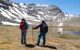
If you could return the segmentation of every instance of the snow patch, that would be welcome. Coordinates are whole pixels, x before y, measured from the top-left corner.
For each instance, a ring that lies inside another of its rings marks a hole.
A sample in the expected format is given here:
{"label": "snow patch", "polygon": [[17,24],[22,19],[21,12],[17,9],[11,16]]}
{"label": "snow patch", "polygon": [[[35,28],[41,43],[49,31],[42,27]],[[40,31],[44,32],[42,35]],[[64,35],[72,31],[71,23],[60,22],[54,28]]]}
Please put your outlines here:
{"label": "snow patch", "polygon": [[2,24],[5,25],[10,25],[15,26],[19,26],[19,24],[13,23],[2,21]]}

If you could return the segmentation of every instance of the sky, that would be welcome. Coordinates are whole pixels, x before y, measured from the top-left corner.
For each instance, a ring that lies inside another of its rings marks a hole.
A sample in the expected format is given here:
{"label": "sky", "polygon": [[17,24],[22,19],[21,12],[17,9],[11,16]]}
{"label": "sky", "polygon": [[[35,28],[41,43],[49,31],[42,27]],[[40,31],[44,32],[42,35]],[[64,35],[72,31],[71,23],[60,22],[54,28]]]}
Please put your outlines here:
{"label": "sky", "polygon": [[64,13],[68,13],[75,14],[80,14],[80,0],[10,0],[13,2],[22,3],[26,3],[31,4],[29,3],[41,4],[54,5],[58,6]]}

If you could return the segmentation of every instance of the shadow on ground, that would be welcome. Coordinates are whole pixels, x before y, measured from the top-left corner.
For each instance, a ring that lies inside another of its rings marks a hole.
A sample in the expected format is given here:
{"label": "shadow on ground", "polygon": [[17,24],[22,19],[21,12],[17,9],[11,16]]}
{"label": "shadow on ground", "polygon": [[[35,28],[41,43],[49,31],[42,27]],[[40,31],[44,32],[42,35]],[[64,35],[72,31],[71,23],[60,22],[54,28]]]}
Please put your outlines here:
{"label": "shadow on ground", "polygon": [[33,48],[36,46],[32,44],[27,44],[26,47]]}
{"label": "shadow on ground", "polygon": [[58,49],[56,47],[48,45],[44,46],[44,47],[52,49]]}

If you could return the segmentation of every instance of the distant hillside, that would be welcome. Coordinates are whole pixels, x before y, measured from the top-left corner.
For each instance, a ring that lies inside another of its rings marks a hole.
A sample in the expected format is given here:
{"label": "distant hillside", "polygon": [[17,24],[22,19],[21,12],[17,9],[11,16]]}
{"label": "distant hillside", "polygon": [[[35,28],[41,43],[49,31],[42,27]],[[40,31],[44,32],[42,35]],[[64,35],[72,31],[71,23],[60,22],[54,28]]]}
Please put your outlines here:
{"label": "distant hillside", "polygon": [[[42,20],[52,20],[52,21],[60,19],[64,17],[64,14],[61,10],[61,9],[54,5],[48,5],[42,4],[44,5],[37,4],[33,4],[19,3],[5,3],[7,4],[0,3],[0,23],[6,22],[13,23],[19,23],[21,19],[21,18],[25,18],[27,21],[40,22]],[[28,22],[31,23],[33,22]]]}
{"label": "distant hillside", "polygon": [[79,26],[80,25],[79,21],[80,22],[79,18],[80,20],[80,15],[68,14],[67,12],[65,15],[63,11],[62,13],[62,10],[58,7],[54,5],[50,5],[42,4],[43,5],[39,4],[33,4],[19,3],[5,3],[1,2],[0,5],[0,23],[7,25],[18,25],[21,19],[21,18],[25,18],[26,20],[29,24],[33,24],[40,23],[41,20],[45,20],[55,24],[52,25],[59,25],[59,23],[64,23],[64,25],[77,26]]}

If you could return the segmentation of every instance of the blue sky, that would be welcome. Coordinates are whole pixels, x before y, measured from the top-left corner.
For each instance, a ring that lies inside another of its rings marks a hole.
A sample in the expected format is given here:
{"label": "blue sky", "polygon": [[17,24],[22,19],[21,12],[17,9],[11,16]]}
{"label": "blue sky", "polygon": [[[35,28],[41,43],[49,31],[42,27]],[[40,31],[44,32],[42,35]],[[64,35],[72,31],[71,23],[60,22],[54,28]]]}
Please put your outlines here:
{"label": "blue sky", "polygon": [[29,3],[42,4],[55,5],[59,7],[64,13],[69,13],[76,14],[80,14],[80,0],[12,0],[10,1],[21,3]]}

